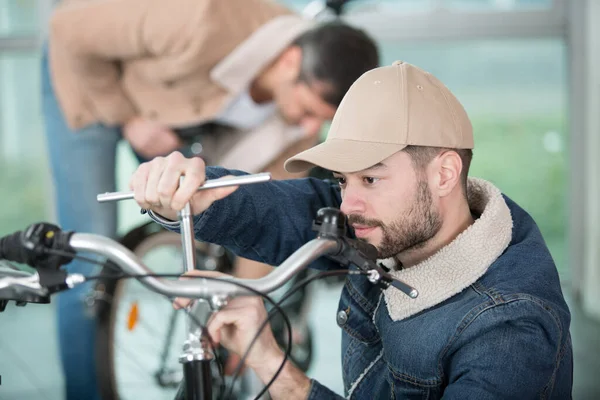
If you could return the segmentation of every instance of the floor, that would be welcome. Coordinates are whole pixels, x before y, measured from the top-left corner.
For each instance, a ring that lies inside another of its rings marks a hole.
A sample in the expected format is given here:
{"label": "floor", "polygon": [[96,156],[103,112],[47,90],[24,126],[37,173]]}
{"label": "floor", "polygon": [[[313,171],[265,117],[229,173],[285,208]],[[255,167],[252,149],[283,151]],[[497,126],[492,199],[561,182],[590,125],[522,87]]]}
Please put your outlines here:
{"label": "floor", "polygon": [[[58,362],[53,305],[29,305],[19,309],[12,302],[0,316],[0,373],[1,377],[0,400],[62,400],[62,379]],[[340,332],[335,322],[335,311],[340,288],[320,285],[314,291],[314,304],[318,304],[311,315],[316,339],[316,361],[309,374],[340,394],[342,390],[340,368]],[[600,324],[586,319],[579,308],[571,304],[573,315],[572,331],[575,357],[574,385],[573,398],[582,400],[600,399],[600,382],[597,377],[600,366]],[[145,395],[144,399],[161,399],[164,397]]]}

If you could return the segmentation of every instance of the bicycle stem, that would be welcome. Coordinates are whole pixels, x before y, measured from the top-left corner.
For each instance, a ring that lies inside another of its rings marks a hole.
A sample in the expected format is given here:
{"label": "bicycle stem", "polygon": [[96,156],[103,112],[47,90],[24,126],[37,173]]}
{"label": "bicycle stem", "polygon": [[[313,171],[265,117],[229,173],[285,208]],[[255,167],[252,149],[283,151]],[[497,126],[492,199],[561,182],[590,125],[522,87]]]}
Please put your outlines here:
{"label": "bicycle stem", "polygon": [[[194,270],[196,265],[196,259],[195,238],[193,226],[193,215],[190,202],[187,202],[183,209],[178,213],[181,229],[181,234],[184,268],[184,272],[189,272]],[[183,180],[182,176],[181,180]]]}
{"label": "bicycle stem", "polygon": [[[211,360],[214,356],[210,350],[210,346],[205,342],[209,339],[203,337],[205,327],[211,314],[202,301],[195,301],[191,313],[196,319],[186,318],[186,325],[187,337],[183,348],[183,352],[180,357],[180,362],[185,364],[203,360]],[[187,202],[182,210],[178,214],[181,230],[181,238],[183,258],[183,272],[190,272],[194,270],[196,266],[196,259],[195,238],[193,226],[193,216],[190,202]],[[183,183],[184,177],[180,177],[180,185]],[[206,311],[202,312],[203,307]],[[195,325],[202,324],[199,326]]]}

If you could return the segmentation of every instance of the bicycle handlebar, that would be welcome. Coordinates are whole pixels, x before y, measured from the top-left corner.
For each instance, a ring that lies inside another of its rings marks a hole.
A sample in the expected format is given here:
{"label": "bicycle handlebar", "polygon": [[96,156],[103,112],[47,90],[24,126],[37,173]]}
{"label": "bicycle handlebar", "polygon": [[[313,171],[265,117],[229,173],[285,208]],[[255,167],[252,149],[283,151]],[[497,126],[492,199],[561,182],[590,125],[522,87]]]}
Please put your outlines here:
{"label": "bicycle handlebar", "polygon": [[326,256],[344,266],[352,264],[369,273],[369,280],[384,287],[395,286],[413,299],[419,295],[415,289],[392,277],[373,261],[373,246],[344,237],[345,219],[338,209],[320,209],[312,229],[319,232],[317,237],[304,245],[290,256],[277,268],[263,278],[250,280],[225,277],[219,280],[200,278],[189,280],[171,280],[153,276],[152,270],[145,266],[134,253],[119,243],[104,236],[82,233],[64,232],[54,225],[42,223],[32,225],[27,229],[0,239],[0,259],[27,263],[36,269],[38,273],[26,275],[13,269],[0,271],[0,300],[12,300],[28,302],[48,302],[47,297],[54,292],[67,289],[86,281],[85,276],[74,274],[68,275],[58,267],[69,262],[77,252],[88,252],[103,256],[115,264],[125,274],[134,276],[150,290],[171,297],[179,297],[213,299],[217,296],[229,297],[253,294],[248,290],[231,282],[236,282],[262,293],[270,293],[284,285],[290,278],[321,256]]}
{"label": "bicycle handlebar", "polygon": [[[232,280],[263,293],[269,293],[281,287],[293,276],[322,255],[339,252],[340,244],[334,240],[318,238],[307,243],[282,263],[279,267],[263,278],[250,280],[224,277],[217,281],[200,278],[189,280],[173,280],[153,276],[153,271],[143,264],[133,252],[119,243],[104,236],[82,233],[72,233],[67,245],[76,252],[93,253],[104,257],[113,263],[126,275],[136,276],[139,281],[149,289],[165,296],[209,299],[215,296],[230,296],[251,295],[252,292],[226,280]],[[30,302],[33,296],[46,297],[52,292],[44,283],[39,273],[32,274],[10,268],[0,268],[0,299]],[[59,289],[70,288],[86,280],[84,276],[61,274],[65,286]],[[24,248],[20,242],[17,247],[14,238],[23,235],[19,232],[1,240],[2,244],[9,242],[16,248]],[[1,257],[8,259],[23,252],[0,253]],[[20,257],[14,262],[22,262],[26,258]],[[42,266],[37,270],[44,270]],[[29,259],[38,259],[30,256]]]}
{"label": "bicycle handlebar", "polygon": [[[307,243],[294,253],[277,268],[266,276],[259,279],[240,279],[227,277],[217,281],[200,278],[192,280],[172,280],[150,276],[137,278],[140,282],[153,291],[171,297],[210,298],[215,295],[222,296],[237,296],[253,293],[225,280],[231,280],[242,284],[262,293],[269,293],[281,287],[290,278],[313,261],[323,255],[339,251],[339,243],[333,240],[318,238]],[[69,244],[77,251],[90,252],[104,256],[115,264],[124,272],[129,275],[153,275],[152,271],[141,262],[134,253],[122,245],[106,237],[89,234],[80,234],[74,233]]]}
{"label": "bicycle handlebar", "polygon": [[[224,277],[218,280],[203,278],[176,281],[157,277],[139,259],[133,252],[121,244],[107,237],[86,233],[64,232],[56,225],[41,223],[30,225],[25,231],[12,234],[0,239],[0,259],[27,264],[36,269],[38,273],[27,276],[15,276],[14,272],[3,276],[0,270],[0,311],[4,310],[7,300],[31,302],[48,302],[48,297],[51,293],[71,288],[76,285],[85,282],[88,278],[78,274],[69,275],[59,267],[70,262],[78,252],[89,252],[106,257],[128,276],[133,276],[152,291],[171,297],[201,298],[214,300],[214,296],[232,297],[246,294],[269,293],[281,287],[293,276],[321,256],[327,256],[344,266],[355,265],[369,275],[369,280],[384,287],[393,286],[415,299],[419,294],[415,289],[396,279],[376,263],[377,251],[373,245],[347,238],[346,216],[336,208],[323,208],[318,211],[312,230],[318,232],[317,238],[308,242],[290,256],[277,268],[264,277],[252,280]],[[190,204],[179,213],[186,270],[195,268],[194,237]],[[263,182],[271,179],[270,174],[264,173],[206,181],[198,190]],[[98,201],[115,201],[133,198],[133,192],[99,194]]]}

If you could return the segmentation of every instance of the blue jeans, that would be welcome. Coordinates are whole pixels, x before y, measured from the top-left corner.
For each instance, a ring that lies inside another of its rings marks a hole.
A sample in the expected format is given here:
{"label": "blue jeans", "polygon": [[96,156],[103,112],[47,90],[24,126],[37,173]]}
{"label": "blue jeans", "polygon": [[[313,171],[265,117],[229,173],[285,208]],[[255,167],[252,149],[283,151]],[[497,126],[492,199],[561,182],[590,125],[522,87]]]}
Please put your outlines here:
{"label": "blue jeans", "polygon": [[[115,203],[98,203],[96,199],[97,194],[115,190],[115,163],[117,142],[121,139],[120,128],[97,124],[86,127],[75,132],[68,127],[55,96],[49,73],[46,48],[44,48],[42,64],[42,106],[47,142],[55,192],[55,200],[58,223],[62,229],[104,235],[115,239],[117,231],[117,207]],[[82,285],[56,295],[58,314],[58,330],[60,354],[65,380],[66,400],[100,400],[96,377],[95,350],[96,319],[91,310],[85,306],[84,300],[93,288],[92,283]],[[78,261],[74,261],[65,267],[71,273],[93,274],[97,270],[93,264]]]}

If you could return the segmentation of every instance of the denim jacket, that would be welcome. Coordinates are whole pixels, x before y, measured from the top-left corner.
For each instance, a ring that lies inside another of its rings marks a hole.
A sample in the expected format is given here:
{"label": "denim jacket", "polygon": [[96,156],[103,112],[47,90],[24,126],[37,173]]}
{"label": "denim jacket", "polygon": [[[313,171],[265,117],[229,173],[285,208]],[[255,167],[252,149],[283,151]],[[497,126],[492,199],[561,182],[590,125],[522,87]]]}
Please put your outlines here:
{"label": "denim jacket", "polygon": [[[557,270],[539,230],[531,217],[490,183],[480,179],[469,178],[468,201],[476,222],[451,242],[419,265],[392,273],[419,291],[417,299],[411,299],[394,288],[378,289],[362,275],[348,276],[340,298],[336,321],[342,330],[342,372],[346,398],[359,400],[386,399],[570,399],[572,387],[572,348],[569,329],[570,313],[562,294]],[[230,196],[213,204],[209,209],[193,219],[197,239],[224,245],[241,256],[277,266],[304,244],[316,236],[311,224],[320,207],[339,207],[342,201],[337,184],[308,178],[242,186]],[[309,399],[338,399],[342,398],[313,379]],[[210,167],[207,172],[209,179],[242,172]],[[322,258],[313,263],[312,268],[340,268],[332,261]],[[169,229],[178,231],[178,224],[155,218]]]}

